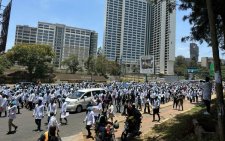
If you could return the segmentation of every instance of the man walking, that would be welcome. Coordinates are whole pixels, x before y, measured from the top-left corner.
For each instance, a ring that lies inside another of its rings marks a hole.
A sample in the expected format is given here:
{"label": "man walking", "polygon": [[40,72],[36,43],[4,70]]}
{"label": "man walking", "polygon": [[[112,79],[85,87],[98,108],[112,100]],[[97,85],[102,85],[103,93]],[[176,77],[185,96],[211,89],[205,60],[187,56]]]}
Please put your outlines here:
{"label": "man walking", "polygon": [[85,123],[86,121],[86,129],[88,132],[87,138],[90,138],[91,137],[91,133],[90,129],[91,127],[95,122],[94,113],[91,109],[91,107],[90,107],[86,110],[88,110],[88,112],[84,120]]}
{"label": "man walking", "polygon": [[118,94],[116,98],[116,108],[118,113],[120,113],[121,101],[121,96],[119,91]]}
{"label": "man walking", "polygon": [[203,87],[203,100],[207,109],[206,113],[205,111],[204,113],[205,115],[209,115],[210,113],[210,108],[211,100],[212,88],[212,84],[209,80],[211,79],[208,77],[206,77],[205,82],[205,84],[204,82],[202,89]]}
{"label": "man walking", "polygon": [[67,102],[65,102],[65,99],[62,99],[63,104],[62,105],[60,117],[60,122],[62,125],[62,119],[63,119],[67,122],[65,124],[69,123],[68,122],[67,117],[68,116],[66,111],[67,109]]}
{"label": "man walking", "polygon": [[158,123],[160,121],[160,117],[159,112],[160,102],[158,98],[158,96],[156,96],[153,103],[153,121],[152,122],[156,121],[155,120],[155,114],[159,115],[158,116]]}
{"label": "man walking", "polygon": [[13,120],[16,119],[16,114],[17,106],[15,102],[13,102],[9,104],[11,105],[8,107],[9,118],[8,123],[9,130],[7,134],[12,134],[13,133],[11,129],[12,125],[15,129],[16,132],[16,129],[19,127],[13,124]]}
{"label": "man walking", "polygon": [[2,114],[2,112],[5,112],[5,117],[7,117],[7,109],[8,101],[6,97],[8,96],[4,95],[3,96],[2,102],[0,106],[2,109],[0,112],[0,118]]}
{"label": "man walking", "polygon": [[37,129],[34,131],[39,131],[40,133],[41,129],[41,121],[44,116],[44,105],[43,105],[41,100],[39,100],[38,103],[35,108],[33,113],[33,117],[35,117],[35,122],[37,126]]}

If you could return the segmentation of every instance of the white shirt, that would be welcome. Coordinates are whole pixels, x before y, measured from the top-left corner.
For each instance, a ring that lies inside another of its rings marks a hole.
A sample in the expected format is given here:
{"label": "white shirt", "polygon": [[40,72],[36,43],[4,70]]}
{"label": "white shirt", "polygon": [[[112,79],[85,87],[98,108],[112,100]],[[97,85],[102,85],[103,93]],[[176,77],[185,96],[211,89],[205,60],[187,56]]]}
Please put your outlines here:
{"label": "white shirt", "polygon": [[8,117],[10,118],[8,119],[15,119],[16,117],[16,112],[17,106],[15,105],[11,107],[8,107],[8,112],[9,110],[8,114],[9,113]]}
{"label": "white shirt", "polygon": [[212,84],[210,82],[206,82],[203,86],[203,100],[209,100],[210,101],[211,100],[212,88]]}
{"label": "white shirt", "polygon": [[84,120],[85,122],[86,120],[86,125],[91,125],[95,123],[94,112],[93,111],[89,111],[86,116]]}
{"label": "white shirt", "polygon": [[28,101],[31,102],[33,102],[35,97],[35,94],[33,92],[29,97]]}
{"label": "white shirt", "polygon": [[8,104],[7,98],[3,98],[2,100],[1,107],[6,108]]}
{"label": "white shirt", "polygon": [[159,99],[155,100],[154,99],[153,108],[154,109],[155,109],[159,108],[160,104],[160,103]]}
{"label": "white shirt", "polygon": [[48,113],[50,117],[50,113],[53,112],[55,115],[57,112],[56,103],[51,104],[51,102],[48,107]]}
{"label": "white shirt", "polygon": [[55,116],[52,116],[49,121],[48,126],[48,131],[50,127],[51,126],[56,126],[57,130],[59,130],[59,125]]}
{"label": "white shirt", "polygon": [[67,102],[64,102],[61,109],[61,113],[66,113],[67,107]]}
{"label": "white shirt", "polygon": [[39,107],[37,104],[34,110],[33,115],[35,118],[36,119],[42,119],[44,116],[44,105],[40,105]]}

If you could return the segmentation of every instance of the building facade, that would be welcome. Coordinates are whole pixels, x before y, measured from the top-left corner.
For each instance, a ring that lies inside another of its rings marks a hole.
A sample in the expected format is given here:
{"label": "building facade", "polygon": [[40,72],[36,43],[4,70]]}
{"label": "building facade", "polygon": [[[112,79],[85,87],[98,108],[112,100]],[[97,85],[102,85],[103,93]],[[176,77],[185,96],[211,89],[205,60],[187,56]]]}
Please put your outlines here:
{"label": "building facade", "polygon": [[[36,29],[36,36],[34,43],[41,44],[46,44],[52,46],[53,49],[55,53],[55,58],[53,61],[56,67],[63,68],[62,64],[60,63],[71,55],[75,55],[79,58],[78,59],[81,64],[85,62],[90,55],[95,57],[97,50],[97,45],[98,35],[95,31],[73,27],[71,27],[61,24],[54,24],[42,22],[38,22],[38,26]],[[17,33],[18,32],[20,28],[18,28],[18,31],[16,31],[16,37],[15,44],[22,43],[26,43],[23,38],[22,42],[19,37],[18,39]],[[24,26],[19,26],[22,27]]]}
{"label": "building facade", "polygon": [[106,13],[104,39],[103,43],[104,53],[108,60],[120,60],[120,63],[124,64],[128,71],[126,72],[131,72],[131,68],[134,66],[139,66],[140,56],[147,55],[153,55],[155,62],[155,69],[154,73],[157,74],[161,73],[166,74],[174,74],[175,48],[175,9],[171,14],[169,11],[169,3],[166,1],[161,2],[160,0],[156,4],[150,3],[146,0],[106,0]]}
{"label": "building facade", "polygon": [[128,70],[132,68],[132,65],[137,65],[139,62],[140,56],[145,55],[146,40],[147,10],[147,4],[146,0],[107,0],[106,9],[106,17],[105,26],[104,41],[103,46],[105,55],[107,59],[113,61],[118,60],[122,63],[125,64]]}
{"label": "building facade", "polygon": [[166,74],[173,75],[174,73],[175,52],[175,46],[176,18],[176,12],[174,9],[171,13],[168,6],[170,6],[169,2],[173,2],[176,0],[165,1],[157,0],[157,4],[152,4],[152,18],[151,22],[152,32],[152,36],[150,48],[150,55],[154,55],[155,65],[155,73],[157,74],[161,73],[162,74]]}
{"label": "building facade", "polygon": [[198,48],[197,44],[193,43],[190,43],[190,56],[191,60],[195,62],[196,64],[198,62],[199,54],[199,46]]}
{"label": "building facade", "polygon": [[29,44],[35,44],[36,42],[37,32],[37,28],[27,26],[23,26],[17,25],[16,28],[15,43],[16,44],[26,43]]}

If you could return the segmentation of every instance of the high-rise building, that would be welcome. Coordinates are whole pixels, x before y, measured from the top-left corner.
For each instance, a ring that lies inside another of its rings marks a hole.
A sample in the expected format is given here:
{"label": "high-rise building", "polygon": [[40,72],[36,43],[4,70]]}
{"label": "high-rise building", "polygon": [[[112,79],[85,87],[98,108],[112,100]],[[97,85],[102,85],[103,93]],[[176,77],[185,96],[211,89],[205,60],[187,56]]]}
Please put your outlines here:
{"label": "high-rise building", "polygon": [[190,56],[191,60],[195,61],[196,64],[198,62],[199,54],[199,46],[198,48],[197,44],[193,43],[190,43]]}
{"label": "high-rise building", "polygon": [[152,4],[152,17],[151,24],[152,30],[151,28],[152,34],[151,38],[150,55],[154,55],[155,65],[155,73],[170,74],[174,74],[175,51],[175,45],[176,17],[176,12],[174,9],[171,13],[170,10],[170,2],[174,2],[176,0],[165,1],[157,0],[157,4]]}
{"label": "high-rise building", "polygon": [[[35,29],[36,29],[36,33],[32,32],[27,32],[28,27],[26,26],[18,26],[16,33],[15,45],[16,44],[21,43],[31,43],[31,41],[27,42],[27,38],[29,39],[33,39],[34,36],[36,40],[32,40],[32,44],[33,43],[42,44],[46,44],[52,46],[52,47],[55,52],[56,57],[53,61],[56,67],[63,67],[60,63],[71,55],[75,55],[77,56],[80,63],[84,63],[90,55],[95,56],[97,51],[97,45],[98,35],[95,31],[73,27],[71,27],[61,24],[54,24],[42,22],[38,22],[38,28],[29,27],[29,29],[33,31]],[[26,36],[18,36],[20,35],[24,35],[24,32]]]}
{"label": "high-rise building", "polygon": [[26,26],[17,25],[16,27],[15,44],[27,43],[28,44],[35,44],[36,42],[37,32],[37,28]]}
{"label": "high-rise building", "polygon": [[120,59],[120,62],[125,65],[128,71],[131,70],[132,66],[139,66],[140,56],[147,55],[153,55],[155,59],[155,69],[154,73],[173,74],[173,70],[175,58],[175,9],[171,14],[169,11],[169,3],[166,1],[158,1],[157,4],[149,3],[148,0],[107,0],[106,7],[106,14],[105,29],[103,46],[105,55],[109,60],[115,60]]}
{"label": "high-rise building", "polygon": [[112,60],[121,59],[122,63],[127,65],[129,69],[133,65],[138,65],[140,56],[145,54],[146,41],[147,13],[147,4],[146,0],[107,0],[106,24],[105,29],[104,48],[104,52],[108,60]]}

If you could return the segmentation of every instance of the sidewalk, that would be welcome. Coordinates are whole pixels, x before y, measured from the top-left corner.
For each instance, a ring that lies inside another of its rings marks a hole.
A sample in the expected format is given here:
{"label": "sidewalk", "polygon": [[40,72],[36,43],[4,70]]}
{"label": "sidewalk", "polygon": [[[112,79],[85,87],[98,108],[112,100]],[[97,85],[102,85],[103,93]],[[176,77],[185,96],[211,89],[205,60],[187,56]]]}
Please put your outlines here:
{"label": "sidewalk", "polygon": [[[161,104],[160,107],[160,113],[161,121],[159,122],[152,122],[153,118],[153,116],[148,114],[144,114],[142,113],[143,118],[142,121],[141,129],[142,135],[140,136],[143,136],[148,133],[151,128],[154,127],[155,124],[159,124],[166,121],[167,120],[171,118],[172,118],[177,115],[185,112],[191,109],[196,105],[195,103],[191,104],[189,101],[185,100],[184,101],[184,111],[180,111],[173,109],[172,105],[173,103],[173,101],[171,101],[165,104]],[[122,133],[124,129],[124,125],[125,117],[120,114],[116,114],[114,120],[118,120],[119,124],[119,129],[115,130],[115,135],[117,140],[120,141],[120,138]],[[94,138],[86,139],[86,133],[82,133],[84,134],[83,137],[84,141],[93,141],[93,139]],[[94,137],[94,132],[92,129],[92,134]],[[158,117],[156,114],[156,121]],[[151,112],[152,114],[152,110],[151,108]]]}
{"label": "sidewalk", "polygon": [[62,141],[83,141],[84,140],[83,135],[83,134],[81,131],[80,133],[72,136],[66,137],[62,137]]}

